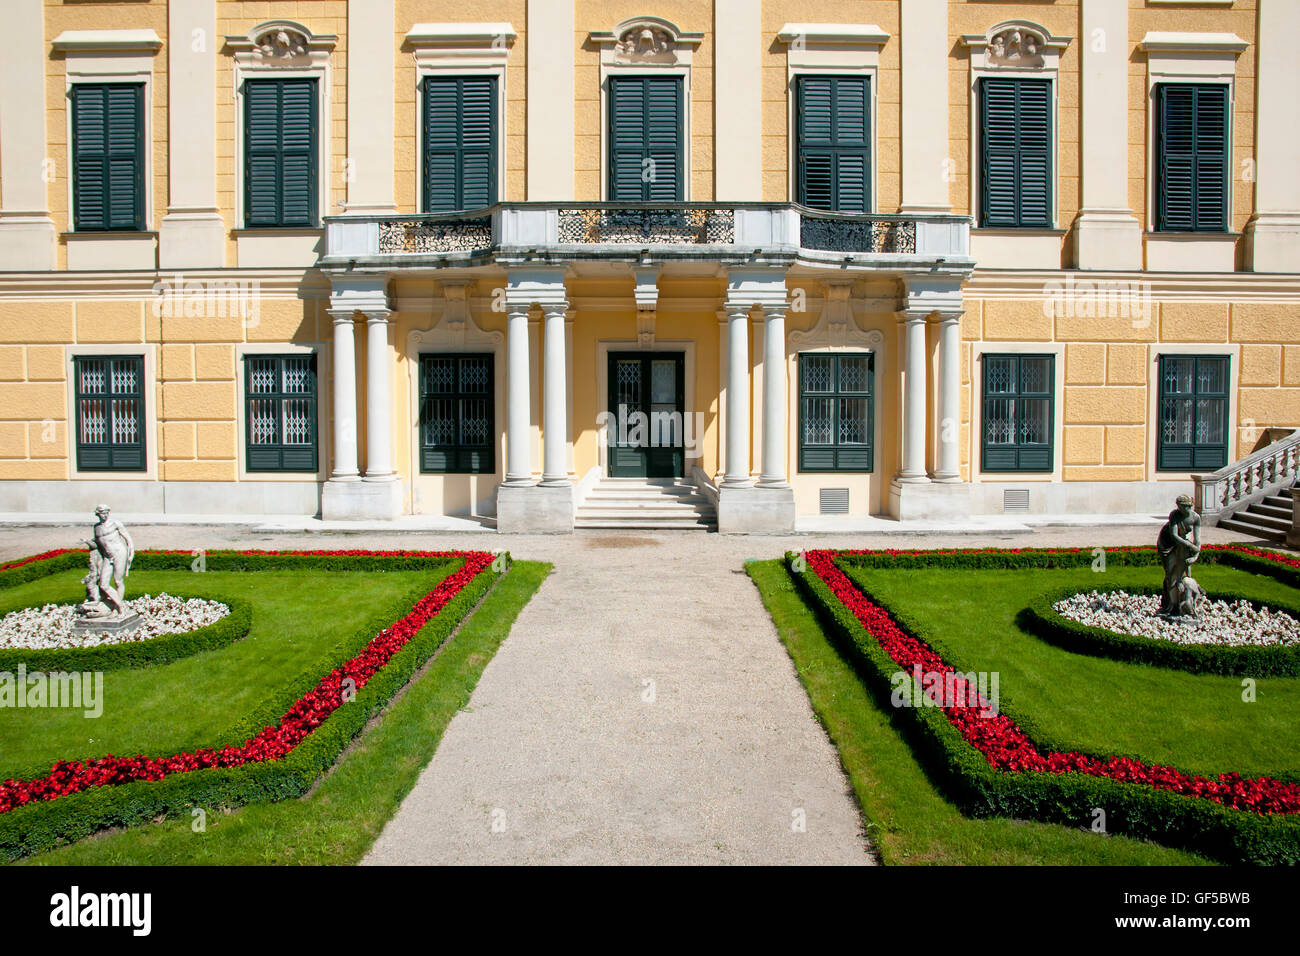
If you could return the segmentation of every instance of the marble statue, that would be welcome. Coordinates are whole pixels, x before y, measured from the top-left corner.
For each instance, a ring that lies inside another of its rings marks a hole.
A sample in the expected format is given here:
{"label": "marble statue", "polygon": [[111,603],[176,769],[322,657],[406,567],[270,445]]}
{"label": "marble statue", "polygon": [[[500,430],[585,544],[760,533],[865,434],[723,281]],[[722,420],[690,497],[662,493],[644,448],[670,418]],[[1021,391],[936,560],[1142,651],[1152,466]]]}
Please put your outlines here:
{"label": "marble statue", "polygon": [[86,588],[86,601],[77,608],[78,617],[87,625],[98,623],[128,624],[138,619],[138,615],[128,612],[124,602],[126,577],[129,573],[135,551],[133,540],[120,521],[111,517],[111,508],[101,504],[94,509],[97,521],[93,528],[93,537],[87,541],[89,571],[82,581]]}
{"label": "marble statue", "polygon": [[1191,497],[1181,494],[1176,500],[1176,506],[1158,534],[1157,547],[1164,569],[1164,577],[1160,615],[1198,617],[1204,595],[1198,584],[1190,577],[1190,566],[1198,560],[1201,549],[1199,538],[1200,516],[1193,510]]}

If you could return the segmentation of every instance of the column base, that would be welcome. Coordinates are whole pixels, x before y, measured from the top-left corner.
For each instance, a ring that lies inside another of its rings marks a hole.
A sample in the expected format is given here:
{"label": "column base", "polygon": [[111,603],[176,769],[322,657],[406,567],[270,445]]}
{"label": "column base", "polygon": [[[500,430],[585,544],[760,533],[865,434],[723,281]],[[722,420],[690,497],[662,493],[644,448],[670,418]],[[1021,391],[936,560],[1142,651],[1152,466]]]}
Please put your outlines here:
{"label": "column base", "polygon": [[520,485],[503,484],[497,490],[497,530],[503,533],[571,533],[574,529],[575,507],[572,486]]}
{"label": "column base", "polygon": [[1244,226],[1245,250],[1245,261],[1250,271],[1260,273],[1300,273],[1300,214],[1259,213]]}
{"label": "column base", "polygon": [[221,268],[225,266],[226,225],[216,210],[198,211],[169,211],[161,221],[159,231],[159,269],[210,269]]}
{"label": "column base", "polygon": [[1138,220],[1127,210],[1084,210],[1075,219],[1074,256],[1076,268],[1086,270],[1113,271],[1137,271],[1143,268],[1142,232]]}
{"label": "column base", "polygon": [[728,486],[724,484],[719,489],[717,506],[718,528],[719,533],[793,533],[795,525],[795,502],[792,487]]}
{"label": "column base", "polygon": [[911,482],[896,478],[891,482],[889,498],[889,513],[895,518],[903,521],[910,520],[964,518],[971,516],[970,484],[966,482]]}
{"label": "column base", "polygon": [[0,213],[0,260],[5,271],[49,271],[55,269],[57,260],[57,235],[54,221],[43,213],[29,215]]}
{"label": "column base", "polygon": [[383,481],[341,480],[327,480],[322,489],[321,510],[322,520],[354,520],[358,519],[389,520],[397,517],[405,512],[403,484],[400,480]]}

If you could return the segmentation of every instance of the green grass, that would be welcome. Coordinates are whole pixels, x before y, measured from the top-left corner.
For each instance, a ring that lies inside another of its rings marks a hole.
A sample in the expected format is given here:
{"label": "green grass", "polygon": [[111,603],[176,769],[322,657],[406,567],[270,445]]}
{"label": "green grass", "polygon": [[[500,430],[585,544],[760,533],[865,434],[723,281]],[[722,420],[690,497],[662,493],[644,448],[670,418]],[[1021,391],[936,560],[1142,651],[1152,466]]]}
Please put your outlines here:
{"label": "green grass", "polygon": [[[900,571],[846,567],[854,581],[894,614],[903,616],[957,670],[998,672],[1002,705],[1040,745],[1104,755],[1115,753],[1211,776],[1232,770],[1247,775],[1287,773],[1300,769],[1300,680],[1293,678],[1258,678],[1254,703],[1242,702],[1242,678],[1202,675],[1070,653],[1018,628],[1016,616],[1036,596],[1066,588],[1110,590],[1158,584],[1158,568],[1113,567],[1099,574],[1087,568],[1015,570],[919,569]],[[1217,588],[1262,601],[1295,602],[1295,589],[1274,579],[1215,564],[1197,568],[1196,577],[1212,598]]]}
{"label": "green grass", "polygon": [[23,861],[34,865],[170,865],[352,864],[361,859],[410,790],[435,751],[450,720],[467,702],[482,672],[503,641],[517,615],[550,571],[550,564],[517,561],[419,678],[382,714],[312,793],[300,799],[251,805],[229,812],[208,811],[205,832],[195,833],[189,817],[99,835]]}
{"label": "green grass", "polygon": [[[965,816],[934,786],[895,723],[896,713],[876,700],[837,652],[779,560],[748,563],[748,568],[809,696],[814,710],[836,746],[865,818],[868,836],[885,864],[961,864],[1178,865],[1207,863],[1201,856],[1130,838],[1094,834],[1086,830],[1002,818],[974,819]],[[1004,674],[1003,691],[1012,682]],[[922,572],[906,571],[900,578]]]}
{"label": "green grass", "polygon": [[[360,632],[380,614],[391,612],[388,624],[459,565],[451,562],[418,572],[241,571],[237,572],[141,571],[131,574],[129,596],[165,591],[183,597],[241,597],[253,603],[253,620],[248,637],[228,646],[158,666],[104,672],[103,716],[86,719],[82,710],[0,708],[0,778],[29,777],[47,770],[54,760],[141,753],[161,755],[227,742],[240,720],[269,704],[278,716],[307,688],[296,685],[320,679],[315,667],[324,655],[340,663],[358,650],[371,637]],[[0,597],[0,614],[25,606],[85,600],[78,572],[63,572],[6,589]]]}

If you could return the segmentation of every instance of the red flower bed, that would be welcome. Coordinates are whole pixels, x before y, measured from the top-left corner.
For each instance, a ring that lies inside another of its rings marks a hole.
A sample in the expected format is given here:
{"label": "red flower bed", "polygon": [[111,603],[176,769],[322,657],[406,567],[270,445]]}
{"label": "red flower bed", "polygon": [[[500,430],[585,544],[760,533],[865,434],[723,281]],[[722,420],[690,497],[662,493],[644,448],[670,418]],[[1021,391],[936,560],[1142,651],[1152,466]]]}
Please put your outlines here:
{"label": "red flower bed", "polygon": [[69,553],[73,549],[56,549],[25,558],[18,561],[0,565],[0,571],[3,571],[23,566]]}
{"label": "red flower bed", "polygon": [[[171,774],[215,767],[236,767],[253,761],[276,760],[288,754],[331,715],[344,701],[344,680],[355,682],[350,689],[358,692],[421,628],[497,557],[485,552],[369,551],[365,550],[280,552],[249,550],[240,554],[306,554],[340,556],[464,556],[466,564],[418,601],[409,613],[375,636],[360,653],[322,678],[315,688],[297,701],[274,727],[268,726],[238,747],[228,746],[220,750],[204,749],[162,757],[117,757],[112,755],[90,760],[56,762],[47,776],[27,781],[8,780],[0,785],[0,814],[34,801],[50,800],[86,789],[141,780],[159,780]],[[67,552],[58,551],[35,556],[22,564]]]}
{"label": "red flower bed", "polygon": [[[988,704],[973,693],[967,696],[967,681],[955,676],[953,700],[968,702],[941,708],[952,725],[998,770],[1057,773],[1082,773],[1208,799],[1232,808],[1264,814],[1300,813],[1300,785],[1266,777],[1246,778],[1232,772],[1211,779],[1187,774],[1169,766],[1151,765],[1120,756],[1105,760],[1074,752],[1051,752],[1044,754],[1013,720],[1004,714],[988,717]],[[883,552],[818,550],[806,552],[807,565],[851,612],[901,669],[910,673],[916,665],[923,671],[946,675],[956,673],[929,645],[898,627],[886,610],[867,598],[833,562],[837,554],[871,554]],[[1230,549],[1294,565],[1299,563],[1262,550],[1234,547]],[[893,554],[922,554],[918,551],[888,551]],[[981,549],[982,553],[992,553],[1001,549]],[[1062,549],[1062,553],[1087,549]]]}

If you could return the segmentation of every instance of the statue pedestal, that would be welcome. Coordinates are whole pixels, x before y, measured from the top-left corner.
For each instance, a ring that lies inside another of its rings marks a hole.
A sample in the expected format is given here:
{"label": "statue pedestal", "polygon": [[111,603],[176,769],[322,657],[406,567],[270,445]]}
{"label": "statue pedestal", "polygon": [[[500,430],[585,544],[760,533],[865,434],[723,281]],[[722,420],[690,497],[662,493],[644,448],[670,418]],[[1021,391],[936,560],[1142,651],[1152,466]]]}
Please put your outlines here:
{"label": "statue pedestal", "polygon": [[119,617],[93,617],[79,616],[73,621],[72,630],[73,635],[106,634],[120,634],[132,632],[138,629],[143,621],[141,615],[135,612]]}

